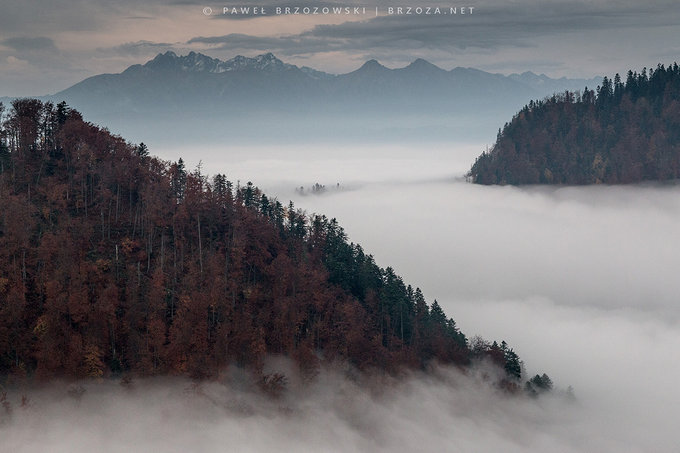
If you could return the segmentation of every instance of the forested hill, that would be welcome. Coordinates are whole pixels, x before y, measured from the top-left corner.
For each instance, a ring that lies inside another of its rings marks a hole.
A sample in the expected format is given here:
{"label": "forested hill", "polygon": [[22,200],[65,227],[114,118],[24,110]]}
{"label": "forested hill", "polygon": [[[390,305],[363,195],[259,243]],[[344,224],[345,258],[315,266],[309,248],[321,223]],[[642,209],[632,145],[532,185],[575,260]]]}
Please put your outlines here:
{"label": "forested hill", "polygon": [[134,146],[83,120],[80,114],[61,103],[57,106],[30,99],[17,100],[3,117],[0,164],[0,376],[76,377],[106,376],[130,373],[142,375],[179,374],[209,378],[231,364],[261,373],[266,354],[282,354],[294,359],[303,373],[314,374],[321,361],[346,360],[360,369],[393,372],[403,368],[422,368],[431,360],[463,366],[485,357],[506,371],[502,383],[518,388],[521,372],[519,358],[505,343],[469,342],[436,302],[428,306],[421,291],[406,285],[390,268],[382,269],[357,245],[349,243],[340,225],[322,216],[311,216],[267,196],[251,184],[238,187],[220,173],[209,179],[198,170],[186,171],[181,160],[172,164],[151,156],[144,145]]}
{"label": "forested hill", "polygon": [[473,165],[468,175],[473,182],[483,184],[613,184],[676,179],[680,177],[680,69],[676,63],[667,68],[662,65],[648,72],[645,68],[640,74],[629,70],[625,84],[617,73],[613,81],[606,77],[596,91],[586,89],[583,93],[568,92],[526,105],[499,133],[496,143],[490,151],[482,154]]}

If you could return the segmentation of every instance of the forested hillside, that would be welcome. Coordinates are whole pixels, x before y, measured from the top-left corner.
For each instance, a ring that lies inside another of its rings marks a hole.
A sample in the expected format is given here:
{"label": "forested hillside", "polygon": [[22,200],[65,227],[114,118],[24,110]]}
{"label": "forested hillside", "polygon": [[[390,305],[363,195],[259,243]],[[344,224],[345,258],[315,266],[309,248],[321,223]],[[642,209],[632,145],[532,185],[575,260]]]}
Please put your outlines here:
{"label": "forested hillside", "polygon": [[395,372],[403,368],[423,368],[431,359],[464,367],[479,358],[487,358],[505,370],[505,384],[518,388],[521,372],[519,357],[506,345],[476,340],[471,344],[436,302],[428,306],[421,291],[408,286],[390,268],[382,269],[357,244],[351,244],[335,220],[308,214],[268,197],[250,183],[239,187],[220,174],[208,179],[199,169],[188,171],[181,160],[172,164],[151,156],[145,145],[135,146],[83,120],[80,114],[63,103],[56,106],[33,99],[20,99],[2,117],[0,148],[0,376],[58,377],[81,378],[133,373],[139,375],[180,374],[200,378],[212,377],[227,366],[240,366],[260,374],[266,354],[282,354],[292,358],[304,374],[313,375],[323,361],[345,360],[362,370]]}
{"label": "forested hillside", "polygon": [[649,71],[645,69],[640,73],[629,71],[625,83],[617,73],[613,80],[605,78],[596,91],[586,89],[581,93],[566,92],[526,106],[499,132],[495,146],[477,159],[468,175],[473,182],[483,184],[613,184],[676,179],[680,176],[680,69],[676,63],[667,68],[662,65]]}

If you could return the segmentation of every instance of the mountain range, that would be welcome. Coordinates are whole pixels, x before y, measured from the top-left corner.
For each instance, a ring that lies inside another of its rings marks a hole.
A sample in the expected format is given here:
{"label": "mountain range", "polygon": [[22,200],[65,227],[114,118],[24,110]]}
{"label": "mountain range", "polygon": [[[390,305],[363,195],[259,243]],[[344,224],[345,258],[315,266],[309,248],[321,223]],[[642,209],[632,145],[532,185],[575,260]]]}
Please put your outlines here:
{"label": "mountain range", "polygon": [[286,63],[269,53],[252,58],[240,56],[224,61],[194,51],[182,57],[168,50],[145,63],[131,66],[119,74],[103,74],[90,77],[43,100],[64,101],[98,123],[108,125],[113,131],[139,141],[175,141],[193,134],[204,139],[280,140],[284,138],[292,140],[353,138],[360,139],[400,140],[406,136],[417,140],[444,139],[454,134],[491,136],[514,112],[533,99],[540,99],[556,92],[597,86],[600,79],[554,79],[528,72],[506,76],[463,67],[445,70],[423,59],[417,59],[406,67],[390,69],[371,59],[353,72],[337,75]]}

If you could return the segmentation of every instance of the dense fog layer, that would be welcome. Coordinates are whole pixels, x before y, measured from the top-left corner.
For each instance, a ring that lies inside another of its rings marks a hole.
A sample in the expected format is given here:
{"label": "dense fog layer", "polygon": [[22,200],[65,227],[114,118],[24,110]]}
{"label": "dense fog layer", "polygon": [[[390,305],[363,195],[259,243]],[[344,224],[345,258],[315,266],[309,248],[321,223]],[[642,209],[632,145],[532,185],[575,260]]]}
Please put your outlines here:
{"label": "dense fog layer", "polygon": [[[374,149],[211,149],[181,154],[192,167],[201,159],[203,173],[225,172],[232,181],[250,181],[286,202],[291,197],[300,208],[338,218],[350,237],[374,255],[380,266],[393,266],[406,282],[421,287],[429,302],[436,298],[468,337],[477,334],[489,339],[506,340],[525,362],[528,374],[547,372],[561,390],[574,386],[575,402],[561,394],[539,400],[502,397],[474,376],[464,376],[453,370],[438,370],[435,378],[416,375],[384,392],[327,371],[313,387],[291,384],[289,393],[276,403],[268,402],[245,388],[206,383],[198,395],[184,382],[138,382],[132,391],[121,391],[116,384],[91,385],[79,404],[53,390],[34,395],[28,410],[15,409],[13,419],[0,428],[2,451],[70,451],[134,451],[269,451],[275,448],[286,451],[549,451],[553,452],[600,451],[665,452],[677,449],[676,427],[680,414],[680,366],[675,359],[680,348],[680,186],[572,187],[481,187],[465,183],[461,176],[483,147],[466,145],[420,149],[387,147]],[[151,150],[173,160],[181,155],[174,150]],[[309,188],[314,182],[327,186],[322,194],[311,194]]]}
{"label": "dense fog layer", "polygon": [[286,181],[298,177],[298,185],[325,184],[328,190],[319,195],[295,192],[280,185],[281,175],[261,159],[249,159],[232,166],[236,175],[243,168],[262,177],[261,186],[269,187],[283,199],[293,198],[299,207],[338,218],[352,240],[361,243],[382,266],[392,266],[409,283],[421,287],[429,300],[436,298],[466,334],[506,340],[524,359],[528,373],[547,372],[559,385],[575,387],[582,409],[583,424],[566,429],[586,443],[604,439],[623,443],[618,447],[608,443],[607,451],[671,451],[675,444],[673,440],[674,421],[680,419],[680,367],[674,359],[680,349],[680,211],[680,188],[677,184],[585,187],[485,187],[464,183],[463,174],[484,145],[461,145],[426,149],[386,148],[376,151],[350,149],[345,166],[308,158],[286,164]]}
{"label": "dense fog layer", "polygon": [[359,190],[333,193],[300,199],[299,203],[316,212],[322,212],[337,217],[352,239],[365,245],[382,263],[392,265],[410,281],[416,282],[432,297],[443,299],[505,299],[544,297],[566,306],[585,305],[606,308],[632,308],[644,311],[662,311],[675,318],[680,286],[677,271],[680,267],[680,187],[579,187],[547,188],[483,187],[452,180],[439,182],[404,182],[366,185]]}
{"label": "dense fog layer", "polygon": [[507,397],[490,387],[482,378],[484,369],[476,369],[466,376],[453,369],[436,369],[430,376],[415,375],[399,382],[353,380],[336,371],[324,371],[312,385],[296,383],[280,399],[270,400],[246,386],[238,386],[238,378],[229,385],[216,382],[197,385],[181,380],[144,380],[123,387],[114,381],[86,383],[76,397],[73,386],[30,391],[28,404],[13,410],[0,427],[2,452],[106,452],[123,451],[127,452],[298,451],[431,451],[519,452],[528,450],[562,452],[580,451],[587,446],[600,450],[622,446],[622,440],[596,436],[589,439],[579,438],[573,433],[584,429],[587,407],[561,393],[537,399]]}

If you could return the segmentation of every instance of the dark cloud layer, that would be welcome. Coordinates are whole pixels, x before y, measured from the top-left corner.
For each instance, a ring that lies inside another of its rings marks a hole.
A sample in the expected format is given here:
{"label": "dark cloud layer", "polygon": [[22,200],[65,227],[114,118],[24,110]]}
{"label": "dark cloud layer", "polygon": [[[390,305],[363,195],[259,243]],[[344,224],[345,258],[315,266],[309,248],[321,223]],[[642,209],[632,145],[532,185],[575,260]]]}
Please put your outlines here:
{"label": "dark cloud layer", "polygon": [[0,42],[0,44],[11,48],[16,51],[23,52],[46,51],[56,51],[57,49],[52,39],[45,37],[16,37],[5,39]]}
{"label": "dark cloud layer", "polygon": [[[284,54],[311,53],[327,50],[362,51],[400,50],[429,48],[437,49],[477,47],[486,48],[498,48],[518,46],[533,46],[538,38],[566,33],[579,33],[596,30],[610,30],[614,33],[625,33],[626,28],[659,27],[677,24],[680,14],[675,6],[668,2],[646,3],[612,4],[608,2],[575,3],[563,1],[542,3],[538,6],[535,2],[521,1],[510,4],[493,2],[474,3],[472,14],[462,15],[396,15],[385,15],[361,21],[351,21],[334,25],[324,24],[296,35],[288,35],[269,40],[258,36],[246,35],[232,35],[193,38],[188,42],[216,45],[221,49],[237,49],[249,47],[260,50],[264,46]],[[214,16],[230,19],[244,16],[220,15]],[[380,8],[383,14],[388,11],[385,6]]]}
{"label": "dark cloud layer", "polygon": [[[283,0],[231,0],[224,2],[150,0],[142,4],[132,0],[54,0],[47,5],[40,0],[4,0],[0,10],[0,41],[6,42],[0,50],[0,77],[5,95],[39,93],[46,87],[57,91],[97,73],[122,71],[131,64],[142,63],[158,52],[168,50],[185,53],[191,50],[209,53],[212,57],[229,58],[237,54],[253,55],[267,51],[328,72],[347,72],[369,58],[376,58],[388,65],[399,66],[421,56],[443,67],[466,66],[508,73],[525,71],[546,72],[551,76],[589,77],[673,61],[680,46],[680,10],[673,0],[638,2],[627,0],[553,0],[542,2],[531,0],[478,0],[454,5],[474,9],[473,14],[461,15],[342,16],[270,17],[276,6],[366,6],[370,9],[377,6],[383,15],[394,3],[390,1],[326,0],[319,2]],[[222,7],[263,6],[271,15],[260,20],[248,15],[223,15]],[[414,0],[402,4],[448,7],[449,3]],[[55,53],[59,49],[59,61],[50,60],[48,53]],[[203,12],[204,7],[211,7],[214,13],[208,18]],[[31,58],[39,54],[44,55],[42,59]]]}
{"label": "dark cloud layer", "polygon": [[135,42],[128,42],[112,48],[107,48],[97,49],[101,52],[106,53],[112,53],[122,55],[130,55],[135,56],[148,54],[150,52],[160,53],[175,47],[175,44],[169,43],[159,43],[148,41],[137,41]]}

